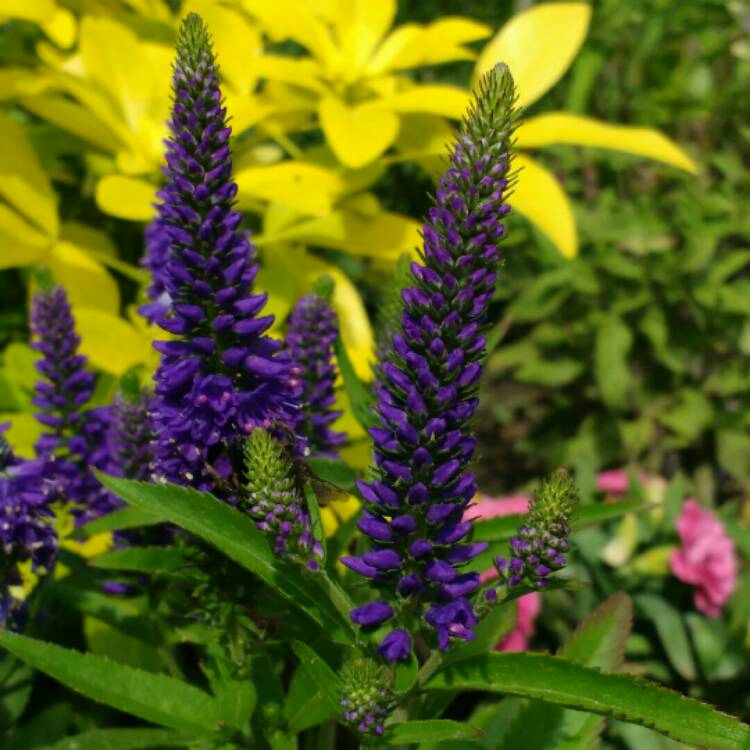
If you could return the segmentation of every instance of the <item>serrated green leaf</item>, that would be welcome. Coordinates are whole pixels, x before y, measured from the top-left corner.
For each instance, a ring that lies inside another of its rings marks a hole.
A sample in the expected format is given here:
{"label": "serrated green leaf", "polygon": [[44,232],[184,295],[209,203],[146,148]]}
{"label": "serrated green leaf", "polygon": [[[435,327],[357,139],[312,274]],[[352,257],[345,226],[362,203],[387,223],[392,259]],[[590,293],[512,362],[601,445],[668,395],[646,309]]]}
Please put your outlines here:
{"label": "serrated green leaf", "polygon": [[130,547],[106,553],[91,561],[91,565],[98,568],[150,573],[171,572],[182,568],[188,563],[188,559],[184,551],[173,547]]}
{"label": "serrated green leaf", "polygon": [[165,519],[159,517],[153,513],[133,507],[127,507],[113,512],[88,523],[76,531],[76,536],[90,537],[100,533],[107,532],[120,531],[163,523]]}
{"label": "serrated green leaf", "polygon": [[392,725],[387,730],[386,739],[389,744],[417,744],[425,742],[437,742],[451,740],[471,741],[480,739],[483,735],[482,730],[456,721],[444,719],[433,719],[425,720],[408,721]]}
{"label": "serrated green leaf", "polygon": [[179,732],[157,729],[95,729],[67,738],[37,750],[143,750],[147,748],[170,748],[187,746],[193,742],[195,738],[187,738]]}
{"label": "serrated green leaf", "polygon": [[374,399],[371,391],[359,378],[352,364],[340,335],[336,340],[335,347],[335,353],[343,382],[354,416],[363,428],[367,430],[374,425],[375,419],[374,410]]}
{"label": "serrated green leaf", "polygon": [[101,482],[110,490],[137,508],[152,510],[169,521],[206,540],[227,556],[256,575],[315,620],[332,639],[348,644],[353,642],[354,634],[348,618],[335,606],[315,579],[314,574],[304,574],[300,568],[281,561],[272,553],[265,538],[250,518],[209,494],[174,485],[159,485],[133,481],[97,474]]}
{"label": "serrated green leaf", "polygon": [[0,631],[0,646],[37,669],[44,672],[68,687],[94,700],[159,725],[188,732],[210,733],[220,730],[217,704],[209,695],[193,686],[170,677],[147,672],[122,665],[108,659],[78,652],[52,644],[5,631]]}
{"label": "serrated green leaf", "polygon": [[646,726],[680,741],[716,750],[743,750],[750,745],[750,727],[736,719],[694,699],[685,697],[651,682],[624,674],[607,674],[578,665],[562,657],[528,653],[497,653],[461,661],[437,672],[426,684],[427,690],[443,690],[447,689],[478,690],[535,698],[567,707],[615,717],[622,720]]}

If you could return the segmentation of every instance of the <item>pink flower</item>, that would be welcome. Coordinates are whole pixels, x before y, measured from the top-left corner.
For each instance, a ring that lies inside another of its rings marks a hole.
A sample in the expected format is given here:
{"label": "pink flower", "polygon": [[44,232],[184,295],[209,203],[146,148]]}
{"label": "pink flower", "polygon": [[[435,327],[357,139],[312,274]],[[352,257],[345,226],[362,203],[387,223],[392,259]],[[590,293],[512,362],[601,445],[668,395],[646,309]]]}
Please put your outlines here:
{"label": "pink flower", "polygon": [[[517,622],[515,628],[500,640],[496,646],[496,650],[513,652],[524,651],[528,648],[529,642],[535,631],[535,621],[541,609],[541,594],[533,592],[518,598],[517,603],[518,607]],[[531,498],[525,495],[516,495],[497,498],[479,496],[478,502],[466,511],[465,519],[484,519],[515,514],[522,514],[527,512]],[[482,583],[497,576],[497,572],[494,569],[482,572],[481,577]]]}
{"label": "pink flower", "polygon": [[695,587],[694,600],[696,608],[709,617],[716,618],[735,590],[738,564],[734,542],[727,536],[722,524],[714,513],[698,504],[694,499],[689,498],[685,502],[677,523],[677,528],[683,547],[674,551],[670,559],[672,572],[678,579]]}
{"label": "pink flower", "polygon": [[616,495],[625,495],[629,486],[629,478],[626,471],[617,469],[600,472],[597,476],[596,481],[597,490],[604,493]]}

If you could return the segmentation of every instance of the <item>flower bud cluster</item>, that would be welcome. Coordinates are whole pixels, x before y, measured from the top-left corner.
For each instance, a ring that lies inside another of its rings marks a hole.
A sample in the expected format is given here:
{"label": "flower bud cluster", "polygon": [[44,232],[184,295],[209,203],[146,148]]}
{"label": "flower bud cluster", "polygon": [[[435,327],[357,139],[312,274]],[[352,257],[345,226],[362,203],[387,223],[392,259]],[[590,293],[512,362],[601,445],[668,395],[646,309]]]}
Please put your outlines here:
{"label": "flower bud cluster", "polygon": [[340,703],[343,709],[342,718],[362,735],[381,736],[384,731],[384,723],[387,718],[392,701],[392,694],[386,683],[383,671],[372,659],[358,658],[346,663],[342,671],[343,693]]}

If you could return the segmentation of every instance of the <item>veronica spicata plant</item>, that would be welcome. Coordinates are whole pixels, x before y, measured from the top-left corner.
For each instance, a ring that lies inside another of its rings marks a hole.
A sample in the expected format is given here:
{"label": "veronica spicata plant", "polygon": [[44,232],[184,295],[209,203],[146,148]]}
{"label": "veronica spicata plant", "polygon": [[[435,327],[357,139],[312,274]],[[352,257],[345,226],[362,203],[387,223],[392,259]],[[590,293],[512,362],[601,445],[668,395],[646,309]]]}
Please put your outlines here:
{"label": "veronica spicata plant", "polygon": [[[157,344],[162,356],[154,395],[115,401],[104,446],[112,446],[120,476],[100,475],[103,485],[128,502],[128,508],[76,531],[88,543],[124,531],[118,547],[86,565],[67,548],[65,577],[47,582],[50,598],[99,617],[146,655],[148,670],[59,646],[55,629],[35,621],[41,639],[0,631],[0,646],[84,695],[146,722],[136,725],[98,727],[75,737],[53,737],[72,746],[193,745],[210,749],[441,745],[445,741],[469,746],[487,728],[514,738],[541,729],[575,747],[594,746],[603,725],[597,713],[648,726],[686,744],[731,750],[750,747],[750,727],[709,707],[622,672],[622,659],[633,613],[628,596],[615,593],[579,625],[555,657],[544,653],[497,653],[494,649],[512,626],[514,598],[529,590],[570,587],[558,574],[570,553],[577,493],[569,476],[557,473],[542,486],[515,534],[489,520],[468,521],[477,487],[470,468],[475,442],[472,428],[483,361],[488,306],[494,292],[512,172],[515,94],[509,71],[501,65],[487,74],[457,139],[425,224],[421,259],[400,275],[401,299],[389,305],[387,334],[379,341],[375,388],[374,465],[365,477],[335,454],[341,439],[331,431],[336,321],[320,288],[300,301],[290,319],[286,350],[266,333],[273,320],[261,314],[266,296],[253,288],[257,265],[233,202],[229,133],[208,33],[200,18],[190,14],[181,28],[173,80],[174,104],[160,216],[149,232],[153,317],[173,337]],[[64,294],[43,297],[34,316],[49,384],[37,392],[53,455],[89,431],[78,410],[91,394],[92,382],[79,355]],[[0,566],[6,591],[18,583],[18,565],[47,567],[55,550],[45,519],[47,495],[25,494],[23,464],[0,449],[0,538],[14,570]],[[366,500],[364,510],[325,535],[317,488],[322,480]],[[354,414],[367,416],[372,390],[357,380],[339,340],[335,351]],[[579,514],[605,511],[609,518],[635,511],[632,502],[580,508]],[[489,702],[492,693],[534,699],[534,704]],[[168,535],[131,534],[130,529],[170,524]],[[442,715],[464,716],[477,694],[483,701],[465,722]],[[452,708],[447,705],[462,691],[471,691]],[[493,557],[501,576],[490,581]]]}
{"label": "veronica spicata plant", "polygon": [[469,543],[472,525],[462,517],[477,488],[468,468],[476,441],[469,423],[475,411],[485,343],[483,330],[501,256],[499,244],[504,235],[516,113],[512,78],[506,68],[498,65],[481,83],[479,95],[451,152],[448,169],[442,177],[424,229],[424,244],[420,262],[411,266],[412,280],[402,293],[404,307],[399,330],[394,334],[377,369],[378,425],[372,429],[377,478],[358,483],[368,505],[359,527],[372,541],[372,549],[361,556],[342,558],[345,564],[371,581],[384,596],[354,610],[351,618],[366,628],[392,620],[397,626],[382,641],[380,652],[387,660],[409,659],[412,638],[421,631],[421,621],[433,627],[440,649],[447,649],[452,638],[471,639],[477,618],[469,597],[481,586],[478,572],[461,573],[462,567],[487,548],[485,543]]}
{"label": "veronica spicata plant", "polygon": [[229,141],[231,133],[221,95],[216,61],[205,25],[197,15],[190,14],[181,27],[173,73],[173,103],[165,171],[167,177],[152,238],[150,262],[154,263],[156,247],[163,263],[153,291],[167,308],[155,317],[160,327],[174,336],[154,344],[163,357],[156,374],[155,407],[157,471],[167,480],[207,489],[216,487],[216,479],[232,475],[231,447],[255,426],[267,426],[276,418],[296,428],[299,406],[299,386],[292,372],[292,359],[278,341],[264,334],[274,321],[273,315],[261,315],[268,295],[252,291],[258,268],[247,234],[239,228],[243,216],[232,208],[238,185],[233,180]]}

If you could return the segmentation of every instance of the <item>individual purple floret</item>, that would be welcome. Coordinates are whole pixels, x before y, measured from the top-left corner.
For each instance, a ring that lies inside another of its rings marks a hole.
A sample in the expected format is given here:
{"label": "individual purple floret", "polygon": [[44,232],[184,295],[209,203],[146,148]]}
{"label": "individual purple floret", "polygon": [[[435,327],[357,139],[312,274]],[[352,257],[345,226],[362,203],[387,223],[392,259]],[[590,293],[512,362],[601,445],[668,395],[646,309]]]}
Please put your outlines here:
{"label": "individual purple floret", "polygon": [[[513,81],[506,67],[498,66],[484,78],[476,101],[453,148],[448,169],[441,179],[423,231],[422,263],[412,263],[412,283],[404,289],[401,326],[384,349],[376,383],[378,425],[371,430],[375,449],[376,479],[358,484],[367,505],[359,527],[372,540],[371,550],[359,558],[342,558],[346,565],[370,579],[391,604],[394,618],[409,632],[411,613],[417,613],[434,629],[440,648],[447,648],[451,638],[471,639],[476,619],[469,597],[480,587],[479,575],[459,570],[486,548],[486,543],[468,544],[473,525],[461,519],[477,488],[468,466],[476,443],[471,428],[486,342],[482,332],[494,290],[504,224],[515,118]],[[404,637],[388,634],[380,649],[387,660],[409,658]]]}
{"label": "individual purple floret", "polygon": [[155,446],[155,435],[152,419],[153,397],[146,392],[140,391],[130,395],[119,394],[115,399],[112,410],[112,425],[110,433],[110,449],[118,474],[130,479],[148,481],[152,478],[155,468],[154,450]]}
{"label": "individual purple floret", "polygon": [[337,373],[333,359],[335,342],[339,334],[338,321],[330,303],[333,286],[329,277],[319,281],[314,292],[304,296],[297,302],[289,318],[286,342],[293,360],[299,371],[299,378],[302,384],[302,419],[299,432],[306,438],[308,447],[313,455],[332,457],[338,456],[338,448],[347,439],[345,434],[331,430],[330,426],[343,412],[333,409],[335,402],[334,385]]}
{"label": "individual purple floret", "polygon": [[550,575],[566,565],[566,554],[570,548],[570,519],[578,503],[577,489],[567,472],[561,470],[552,475],[535,495],[522,524],[510,541],[510,559],[499,557],[495,558],[495,564],[502,580],[510,587],[526,584],[541,589],[550,583]]}
{"label": "individual purple floret", "polygon": [[121,503],[102,486],[91,472],[92,467],[107,472],[112,468],[108,445],[108,434],[111,418],[109,407],[84,410],[94,391],[94,375],[86,370],[87,358],[78,352],[80,340],[75,331],[74,321],[67,295],[62,287],[57,286],[38,292],[34,297],[31,314],[32,345],[43,357],[35,364],[42,377],[36,382],[33,403],[37,408],[36,418],[46,428],[36,443],[37,456],[45,462],[43,487],[49,501],[70,502],[79,525],[109,512]]}
{"label": "individual purple floret", "polygon": [[0,551],[0,629],[5,625],[16,628],[21,624],[24,612],[23,603],[12,595],[11,588],[22,584],[18,563],[31,561],[32,571],[49,571],[53,568],[57,553],[58,545],[57,535],[53,525],[54,517],[42,488],[43,460],[25,461],[15,456],[5,440],[4,435],[7,425],[0,425]]}
{"label": "individual purple floret", "polygon": [[158,324],[174,338],[154,344],[162,356],[156,376],[157,471],[167,480],[209,490],[222,487],[216,477],[225,478],[231,474],[230,446],[257,426],[267,426],[276,419],[295,429],[299,416],[299,388],[293,376],[291,358],[278,341],[263,335],[273,323],[273,315],[260,315],[268,295],[252,293],[258,267],[246,233],[240,230],[241,214],[232,208],[238,185],[231,178],[230,132],[219,86],[217,68],[208,33],[200,17],[192,13],[183,21],[177,45],[177,59],[173,69],[173,104],[165,168],[167,182],[158,211],[168,243],[161,281],[170,301],[167,313]]}

